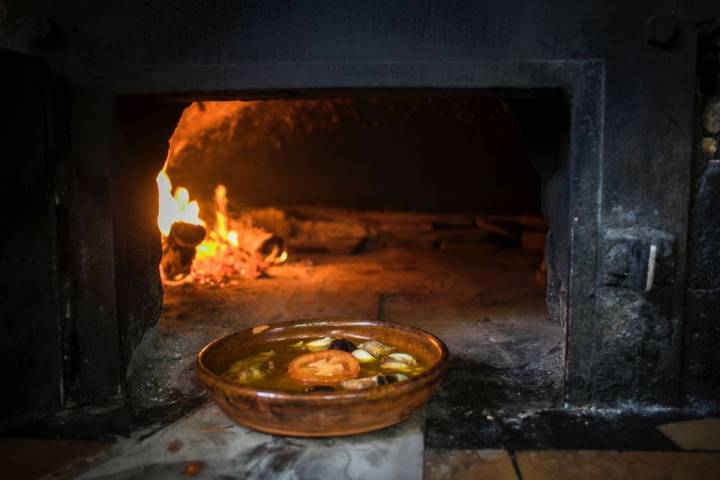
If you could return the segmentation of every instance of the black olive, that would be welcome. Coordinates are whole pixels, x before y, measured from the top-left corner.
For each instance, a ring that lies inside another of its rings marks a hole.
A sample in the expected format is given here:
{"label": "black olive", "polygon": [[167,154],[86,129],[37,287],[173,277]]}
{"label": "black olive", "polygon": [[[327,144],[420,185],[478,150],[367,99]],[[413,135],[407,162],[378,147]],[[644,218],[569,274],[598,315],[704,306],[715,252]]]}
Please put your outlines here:
{"label": "black olive", "polygon": [[378,385],[382,385],[394,383],[398,381],[398,380],[397,376],[393,375],[378,375],[376,379]]}
{"label": "black olive", "polygon": [[338,350],[347,352],[351,353],[356,349],[356,345],[352,342],[348,340],[344,339],[337,339],[332,341],[329,347],[330,350]]}
{"label": "black olive", "polygon": [[328,392],[332,392],[336,390],[333,387],[325,385],[319,385],[315,386],[311,386],[304,389],[304,392],[309,393]]}

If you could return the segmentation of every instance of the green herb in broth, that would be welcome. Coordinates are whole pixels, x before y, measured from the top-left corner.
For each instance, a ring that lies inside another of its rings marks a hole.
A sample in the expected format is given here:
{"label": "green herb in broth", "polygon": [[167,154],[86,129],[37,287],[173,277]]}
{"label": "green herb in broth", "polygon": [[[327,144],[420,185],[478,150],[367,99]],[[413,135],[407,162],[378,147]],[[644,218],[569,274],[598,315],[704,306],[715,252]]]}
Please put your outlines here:
{"label": "green herb in broth", "polygon": [[[427,370],[427,366],[408,353],[401,352],[397,347],[383,344],[374,340],[368,340],[356,347],[352,341],[344,339],[330,339],[326,337],[321,339],[314,339],[307,341],[292,341],[274,343],[267,346],[270,350],[255,353],[249,357],[234,362],[223,375],[227,378],[242,384],[268,390],[277,390],[291,392],[326,392],[331,390],[357,390],[392,383],[416,376]],[[322,351],[329,348],[351,352],[353,357],[359,362],[360,371],[356,378],[340,381],[321,388],[310,383],[302,383],[293,379],[288,376],[288,365],[295,359],[310,352]]]}

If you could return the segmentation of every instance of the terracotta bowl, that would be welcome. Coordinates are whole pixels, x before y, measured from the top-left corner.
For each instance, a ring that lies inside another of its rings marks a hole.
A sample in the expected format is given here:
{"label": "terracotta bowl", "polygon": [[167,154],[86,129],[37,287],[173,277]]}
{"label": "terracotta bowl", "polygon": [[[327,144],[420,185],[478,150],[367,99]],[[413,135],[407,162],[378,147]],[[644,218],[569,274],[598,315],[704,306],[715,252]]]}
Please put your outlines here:
{"label": "terracotta bowl", "polygon": [[[230,417],[244,426],[268,433],[293,436],[318,437],[349,435],[375,430],[401,422],[426,403],[437,389],[448,362],[448,351],[443,342],[431,334],[413,327],[377,321],[350,319],[325,319],[321,320],[300,320],[259,326],[216,339],[197,354],[197,370],[199,379],[222,410]],[[359,341],[371,338],[394,346],[413,355],[430,367],[423,373],[405,381],[359,391],[340,391],[325,393],[301,393],[266,390],[238,384],[220,376],[233,362],[263,349],[270,343],[282,341],[320,338],[325,336],[346,338]]]}

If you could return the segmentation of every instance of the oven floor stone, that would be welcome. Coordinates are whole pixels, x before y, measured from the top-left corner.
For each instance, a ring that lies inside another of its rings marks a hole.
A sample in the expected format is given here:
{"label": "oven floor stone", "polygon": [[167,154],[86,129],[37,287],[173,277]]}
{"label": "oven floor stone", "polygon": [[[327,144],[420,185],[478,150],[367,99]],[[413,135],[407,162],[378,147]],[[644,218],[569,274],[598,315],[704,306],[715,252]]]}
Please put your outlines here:
{"label": "oven floor stone", "polygon": [[[452,352],[450,366],[439,391],[425,408],[424,446],[431,450],[505,449],[518,450],[560,449],[676,451],[680,448],[657,427],[718,414],[698,406],[682,411],[628,407],[623,411],[574,411],[563,408],[560,387],[563,352],[563,329],[547,320],[543,288],[535,280],[541,253],[519,249],[500,250],[483,245],[453,249],[391,248],[354,255],[310,255],[294,257],[291,263],[272,269],[270,278],[244,281],[223,289],[190,285],[166,289],[165,309],[157,327],[146,335],[134,361],[129,383],[130,395],[121,405],[75,407],[16,432],[14,436],[89,440],[121,443],[168,428],[207,401],[196,379],[194,362],[196,352],[214,338],[243,328],[302,317],[335,316],[366,317],[421,326],[444,339]],[[711,432],[717,427],[703,423],[690,425]]]}
{"label": "oven floor stone", "polygon": [[[478,448],[498,439],[490,434],[498,425],[485,419],[549,409],[560,406],[564,343],[562,327],[548,320],[544,288],[537,280],[542,252],[517,248],[499,249],[489,243],[445,249],[410,247],[388,247],[353,255],[330,254],[296,255],[285,265],[273,267],[268,278],[245,280],[222,288],[192,284],[165,288],[164,309],[157,327],[146,335],[132,363],[129,386],[131,402],[139,408],[158,409],[177,400],[201,397],[203,393],[194,375],[195,353],[214,338],[249,327],[299,318],[328,317],[362,317],[415,325],[434,333],[447,343],[452,357],[445,382],[427,409],[430,445],[452,448]],[[464,441],[477,437],[480,443]]]}
{"label": "oven floor stone", "polygon": [[[488,244],[447,250],[424,248],[387,248],[356,255],[307,255],[294,258],[292,262],[272,269],[269,278],[248,280],[221,288],[193,284],[166,288],[163,313],[156,329],[147,334],[133,361],[130,385],[132,397],[140,403],[163,404],[179,396],[198,396],[201,392],[194,376],[194,355],[202,346],[219,336],[252,326],[300,318],[327,317],[350,317],[373,318],[418,326],[436,334],[447,343],[452,355],[451,370],[462,376],[471,370],[492,387],[484,389],[487,397],[486,407],[507,406],[509,401],[520,408],[543,408],[558,404],[562,372],[563,334],[561,327],[549,321],[544,298],[544,287],[535,280],[542,253],[517,249],[498,250]],[[517,389],[534,394],[518,402]]]}
{"label": "oven floor stone", "polygon": [[329,439],[308,439],[279,437],[260,433],[241,427],[224,415],[214,403],[210,402],[176,422],[144,438],[120,440],[104,461],[82,475],[82,479],[128,479],[133,478],[174,479],[184,475],[196,478],[291,479],[378,479],[421,480],[423,464],[423,437],[424,415],[420,413],[395,426],[367,434]]}

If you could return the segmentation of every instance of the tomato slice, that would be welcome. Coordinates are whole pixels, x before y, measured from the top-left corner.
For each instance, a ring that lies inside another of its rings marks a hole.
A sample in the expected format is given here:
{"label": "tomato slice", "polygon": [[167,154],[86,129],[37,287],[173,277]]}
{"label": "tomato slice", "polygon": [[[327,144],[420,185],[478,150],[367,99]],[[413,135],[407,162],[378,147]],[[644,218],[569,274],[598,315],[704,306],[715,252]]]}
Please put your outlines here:
{"label": "tomato slice", "polygon": [[288,376],[297,381],[308,384],[330,384],[357,377],[360,372],[360,364],[357,359],[347,352],[336,350],[325,350],[301,355],[290,362],[288,370]]}

